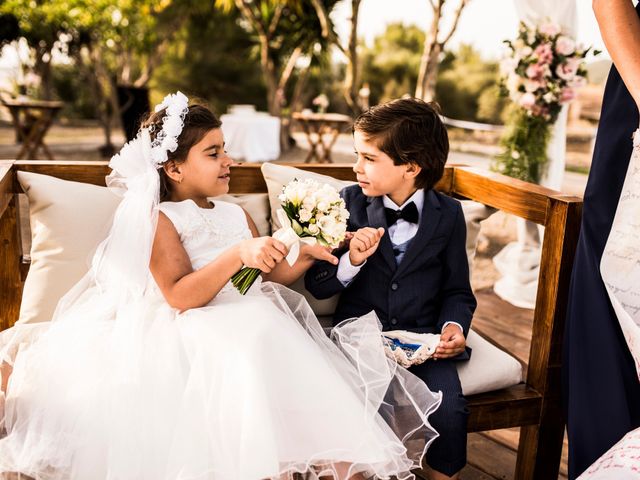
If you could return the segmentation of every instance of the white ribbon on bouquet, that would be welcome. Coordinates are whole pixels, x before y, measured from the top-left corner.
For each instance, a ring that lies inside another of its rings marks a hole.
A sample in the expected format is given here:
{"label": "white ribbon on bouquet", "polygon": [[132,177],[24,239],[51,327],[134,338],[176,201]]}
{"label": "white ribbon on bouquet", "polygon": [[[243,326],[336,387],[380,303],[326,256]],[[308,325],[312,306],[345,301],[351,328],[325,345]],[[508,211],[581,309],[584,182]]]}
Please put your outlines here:
{"label": "white ribbon on bouquet", "polygon": [[297,260],[299,256],[302,242],[308,245],[315,245],[318,241],[313,237],[300,237],[293,228],[292,223],[285,211],[282,209],[278,209],[276,213],[281,228],[276,231],[272,234],[272,237],[281,242],[287,247],[288,253],[285,258],[290,266],[293,266]]}

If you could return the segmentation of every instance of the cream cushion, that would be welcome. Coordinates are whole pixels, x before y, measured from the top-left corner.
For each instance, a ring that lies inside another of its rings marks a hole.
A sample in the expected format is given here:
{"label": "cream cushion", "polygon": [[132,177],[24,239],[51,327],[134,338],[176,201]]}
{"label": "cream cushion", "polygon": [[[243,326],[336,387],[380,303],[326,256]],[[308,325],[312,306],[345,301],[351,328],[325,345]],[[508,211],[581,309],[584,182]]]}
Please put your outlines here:
{"label": "cream cushion", "polygon": [[102,239],[107,235],[113,214],[121,199],[106,188],[88,184],[61,180],[50,176],[18,171],[17,178],[29,201],[30,224],[31,230],[30,268],[24,286],[19,319],[18,323],[30,323],[50,321],[59,299],[86,273],[93,253]]}
{"label": "cream cushion", "polygon": [[464,396],[501,389],[516,385],[523,380],[522,365],[518,360],[488,341],[471,328],[467,337],[467,345],[472,349],[471,358],[466,362],[457,362],[457,368]]}
{"label": "cream cushion", "polygon": [[[58,301],[87,271],[94,252],[101,240],[106,237],[115,210],[121,199],[107,188],[83,183],[62,180],[50,176],[26,172],[17,172],[18,180],[29,201],[31,236],[31,265],[25,282],[18,323],[44,322],[51,319]],[[269,235],[269,203],[266,194],[250,194],[246,195],[225,195],[218,198],[224,201],[239,204],[251,215],[261,235]]]}

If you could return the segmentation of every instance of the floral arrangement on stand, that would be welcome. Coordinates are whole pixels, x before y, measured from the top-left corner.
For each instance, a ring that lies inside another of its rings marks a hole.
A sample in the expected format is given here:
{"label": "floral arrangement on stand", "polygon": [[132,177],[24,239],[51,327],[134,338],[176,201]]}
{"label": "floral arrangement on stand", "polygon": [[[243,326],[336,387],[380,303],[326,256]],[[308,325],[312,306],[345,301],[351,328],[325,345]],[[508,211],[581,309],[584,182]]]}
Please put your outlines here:
{"label": "floral arrangement on stand", "polygon": [[326,94],[322,93],[321,93],[312,100],[312,104],[317,108],[317,112],[320,113],[325,113],[329,105],[329,100]]}
{"label": "floral arrangement on stand", "polygon": [[[282,228],[273,233],[273,237],[285,244],[289,250],[286,260],[292,267],[298,257],[300,249],[300,243],[317,244],[335,249],[345,240],[349,212],[346,208],[344,201],[336,190],[328,184],[321,184],[311,179],[300,180],[296,179],[287,184],[279,196],[282,208],[278,209],[277,216]],[[244,267],[230,279],[240,293],[244,295],[255,281],[260,273],[260,269]]]}
{"label": "floral arrangement on stand", "polygon": [[586,84],[586,72],[584,59],[590,49],[579,45],[556,24],[549,22],[534,27],[521,22],[517,39],[513,41],[505,41],[510,51],[508,56],[500,63],[501,83],[501,94],[510,98],[515,105],[507,123],[505,132],[500,142],[504,151],[495,158],[494,170],[512,177],[531,182],[538,183],[543,175],[547,161],[546,151],[550,140],[552,128],[562,109],[576,97],[577,89]]}

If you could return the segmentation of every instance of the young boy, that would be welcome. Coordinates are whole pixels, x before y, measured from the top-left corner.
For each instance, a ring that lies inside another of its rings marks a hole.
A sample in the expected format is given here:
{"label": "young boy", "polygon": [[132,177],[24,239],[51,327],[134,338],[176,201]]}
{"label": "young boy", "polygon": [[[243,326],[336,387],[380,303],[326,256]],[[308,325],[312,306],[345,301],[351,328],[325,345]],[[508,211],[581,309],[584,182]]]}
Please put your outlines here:
{"label": "young boy", "polygon": [[464,216],[459,202],[432,189],[443,174],[449,147],[447,132],[433,106],[420,100],[408,98],[379,105],[362,114],[355,122],[353,132],[357,159],[353,168],[357,175],[358,184],[344,189],[342,195],[350,212],[348,230],[355,232],[337,266],[318,261],[305,275],[306,288],[317,298],[326,298],[342,291],[334,318],[334,324],[348,318],[359,317],[375,309],[384,330],[407,330],[415,332],[441,334],[441,340],[433,359],[409,369],[422,380],[434,391],[443,391],[443,403],[429,420],[440,435],[427,451],[430,479],[456,478],[466,463],[466,428],[468,413],[454,361],[468,359],[465,342],[476,303],[469,281],[469,268],[465,249],[466,231]]}

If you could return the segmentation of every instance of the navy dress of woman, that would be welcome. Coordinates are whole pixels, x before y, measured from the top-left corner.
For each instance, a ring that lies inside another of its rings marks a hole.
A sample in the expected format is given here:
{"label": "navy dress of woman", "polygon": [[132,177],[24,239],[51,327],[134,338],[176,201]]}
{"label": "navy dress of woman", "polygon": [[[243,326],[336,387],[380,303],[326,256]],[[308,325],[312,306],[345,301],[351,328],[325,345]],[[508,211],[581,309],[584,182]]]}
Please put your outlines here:
{"label": "navy dress of woman", "polygon": [[633,361],[601,277],[600,262],[614,218],[633,147],[632,134],[639,126],[639,115],[637,105],[625,86],[616,68],[612,66],[606,86],[592,164],[585,192],[582,224],[571,281],[563,353],[563,385],[569,443],[569,478],[573,480],[627,433],[640,425],[640,385]]}

